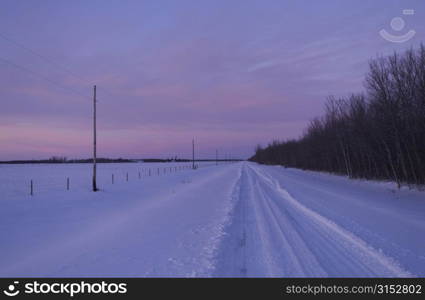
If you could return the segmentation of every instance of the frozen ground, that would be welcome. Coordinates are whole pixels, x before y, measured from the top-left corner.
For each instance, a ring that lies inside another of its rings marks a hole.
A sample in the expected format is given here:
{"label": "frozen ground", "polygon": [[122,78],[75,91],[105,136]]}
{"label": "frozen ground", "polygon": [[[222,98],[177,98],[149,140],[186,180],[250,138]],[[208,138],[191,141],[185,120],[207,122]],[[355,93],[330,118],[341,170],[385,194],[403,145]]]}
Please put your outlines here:
{"label": "frozen ground", "polygon": [[[68,177],[70,181],[70,190],[83,192],[91,188],[92,164],[81,163],[83,164],[72,163],[74,164],[0,164],[0,190],[4,198],[11,198],[25,196],[29,194],[30,190],[30,181],[33,180],[34,190],[34,194],[43,194],[54,191],[62,191],[66,190]],[[160,176],[167,175],[171,172],[179,171],[185,168],[191,167],[191,163],[103,163],[97,164],[97,181],[100,187],[109,187],[112,182],[112,175],[114,175],[114,182],[119,183],[126,182],[128,173],[129,181],[138,180],[140,171],[141,177],[149,176],[149,169],[151,176]],[[196,162],[199,166],[204,167],[216,164],[211,162]]]}
{"label": "frozen ground", "polygon": [[[394,189],[392,185],[353,180],[325,174],[241,162],[241,163],[204,166],[195,171],[161,163],[159,167],[173,168],[154,176],[154,167],[151,163],[151,176],[144,170],[146,165],[130,164],[100,165],[100,193],[90,193],[90,175],[88,166],[0,166],[0,180],[8,178],[7,184],[0,184],[0,233],[2,240],[0,247],[0,276],[235,276],[239,277],[252,276],[330,276],[334,277],[349,276],[425,276],[425,192]],[[31,197],[19,187],[26,184],[29,178],[36,175],[41,188]],[[65,191],[63,178],[72,177],[70,191]],[[115,184],[111,185],[111,173],[117,174]],[[130,176],[129,181],[124,180],[128,171]]]}

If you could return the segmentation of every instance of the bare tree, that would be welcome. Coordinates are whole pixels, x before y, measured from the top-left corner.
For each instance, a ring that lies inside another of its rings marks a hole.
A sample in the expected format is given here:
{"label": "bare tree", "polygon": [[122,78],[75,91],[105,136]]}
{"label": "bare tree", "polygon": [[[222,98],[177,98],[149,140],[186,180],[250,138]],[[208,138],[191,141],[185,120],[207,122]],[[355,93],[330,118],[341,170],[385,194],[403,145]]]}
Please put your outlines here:
{"label": "bare tree", "polygon": [[348,97],[337,99],[331,96],[327,99],[324,116],[311,121],[300,139],[279,142],[275,140],[265,148],[257,147],[255,154],[250,160],[268,164],[280,164],[285,166],[344,174],[350,177],[390,179],[396,181],[400,187],[402,183],[425,184],[425,48],[422,44],[418,50],[409,50],[402,54],[395,53],[388,57],[379,57],[371,61],[365,80],[365,94],[354,94]]}

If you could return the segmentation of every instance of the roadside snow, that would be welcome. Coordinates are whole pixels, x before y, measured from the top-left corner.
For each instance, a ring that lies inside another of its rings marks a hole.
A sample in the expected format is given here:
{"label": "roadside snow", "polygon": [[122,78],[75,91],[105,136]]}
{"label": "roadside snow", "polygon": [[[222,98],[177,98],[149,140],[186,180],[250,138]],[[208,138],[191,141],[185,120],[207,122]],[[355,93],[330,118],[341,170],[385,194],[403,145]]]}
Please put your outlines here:
{"label": "roadside snow", "polygon": [[192,276],[207,276],[211,272],[214,252],[223,233],[229,211],[232,207],[231,198],[234,183],[240,170],[238,166],[220,165],[221,166],[201,168],[195,171],[189,169],[162,176],[154,176],[128,182],[106,186],[97,194],[88,190],[51,192],[40,193],[30,197],[1,199],[2,207],[0,214],[0,234],[4,238],[0,246],[0,276]]}

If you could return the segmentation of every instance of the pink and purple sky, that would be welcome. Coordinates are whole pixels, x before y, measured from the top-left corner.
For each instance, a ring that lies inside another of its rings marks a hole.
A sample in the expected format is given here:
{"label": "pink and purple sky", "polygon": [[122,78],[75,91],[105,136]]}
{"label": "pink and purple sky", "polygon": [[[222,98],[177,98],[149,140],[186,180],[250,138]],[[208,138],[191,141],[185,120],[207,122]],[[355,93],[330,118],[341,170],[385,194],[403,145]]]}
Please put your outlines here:
{"label": "pink and purple sky", "polygon": [[[310,119],[321,114],[326,95],[344,96],[363,89],[363,80],[370,58],[418,46],[425,40],[425,0],[330,1],[283,0],[269,1],[199,1],[195,0],[151,1],[86,0],[82,1],[25,1],[1,0],[0,6],[0,160],[47,158],[54,155],[72,158],[91,157],[92,85],[98,85],[98,155],[102,157],[190,157],[192,136],[196,138],[198,155],[203,158],[214,157],[217,148],[221,156],[229,153],[234,157],[247,158],[253,154],[255,146],[272,140],[298,137]],[[417,34],[406,43],[390,43],[377,34],[382,28],[393,34],[402,34],[412,28]],[[405,19],[405,28],[398,33],[391,29],[390,22],[395,16]],[[416,14],[403,16],[402,9],[414,9]]]}

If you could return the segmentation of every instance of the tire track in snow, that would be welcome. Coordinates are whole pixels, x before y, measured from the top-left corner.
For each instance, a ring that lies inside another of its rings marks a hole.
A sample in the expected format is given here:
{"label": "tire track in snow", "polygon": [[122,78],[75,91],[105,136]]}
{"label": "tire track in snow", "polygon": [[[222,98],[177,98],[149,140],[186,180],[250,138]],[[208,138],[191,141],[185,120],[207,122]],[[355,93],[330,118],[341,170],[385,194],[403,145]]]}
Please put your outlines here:
{"label": "tire track in snow", "polygon": [[[242,249],[242,266],[240,270],[241,274],[245,277],[247,274],[247,263],[246,238],[246,199],[240,197],[240,191],[239,194],[239,198],[241,202],[242,208],[242,225],[243,223],[242,235],[240,245]],[[241,171],[243,171],[245,167],[243,166]],[[240,185],[241,183],[241,179],[240,177],[239,184]]]}
{"label": "tire track in snow", "polygon": [[256,192],[256,196],[252,200],[255,206],[257,218],[259,225],[262,229],[262,234],[266,237],[264,246],[267,253],[264,257],[264,261],[268,266],[269,273],[266,276],[310,276],[314,275],[323,277],[327,275],[303,241],[291,222],[288,221],[289,217],[282,211],[273,206],[273,195],[270,195],[270,191],[264,188],[264,184],[259,176],[250,169],[249,175],[252,179]]}
{"label": "tire track in snow", "polygon": [[216,254],[215,272],[211,275],[214,277],[245,277],[258,276],[258,274],[269,274],[268,265],[264,263],[263,257],[268,253],[263,251],[264,239],[264,235],[260,234],[259,224],[255,221],[255,217],[251,199],[254,197],[252,185],[246,171],[246,165],[241,163],[241,173],[238,182],[234,187],[232,197],[235,204],[230,216],[230,220],[225,230],[225,238],[220,242],[220,247]]}
{"label": "tire track in snow", "polygon": [[[216,269],[213,276],[228,277],[288,276],[302,276],[306,273],[312,274],[310,265],[315,265],[314,274],[323,276],[327,275],[324,271],[318,272],[319,267],[313,255],[292,247],[291,244],[294,240],[295,229],[283,227],[279,221],[280,216],[270,206],[270,200],[266,194],[257,175],[245,165],[241,170],[241,178],[233,193],[236,203],[231,219],[231,223],[226,229],[226,237],[222,242],[217,258]],[[288,229],[291,234],[291,239],[287,238]],[[302,241],[298,236],[298,244]]]}
{"label": "tire track in snow", "polygon": [[[281,240],[283,252],[294,260],[292,265],[285,264],[281,257],[282,253],[276,252],[277,245],[271,246],[269,250],[275,253],[275,264],[283,263],[280,276],[292,276],[296,275],[307,276],[324,276],[324,271],[331,276],[395,276],[400,277],[413,275],[401,269],[395,261],[369,246],[365,242],[336,224],[301,204],[284,189],[277,180],[250,164],[248,168],[257,182],[256,187],[260,196],[258,199],[252,199],[257,203],[261,203],[267,208],[262,211],[263,216],[258,217],[257,222],[263,222],[269,218],[280,230],[280,234],[284,236]],[[276,239],[275,233],[271,233],[269,240]],[[289,240],[291,245],[287,246]],[[275,269],[280,269],[275,265]]]}

